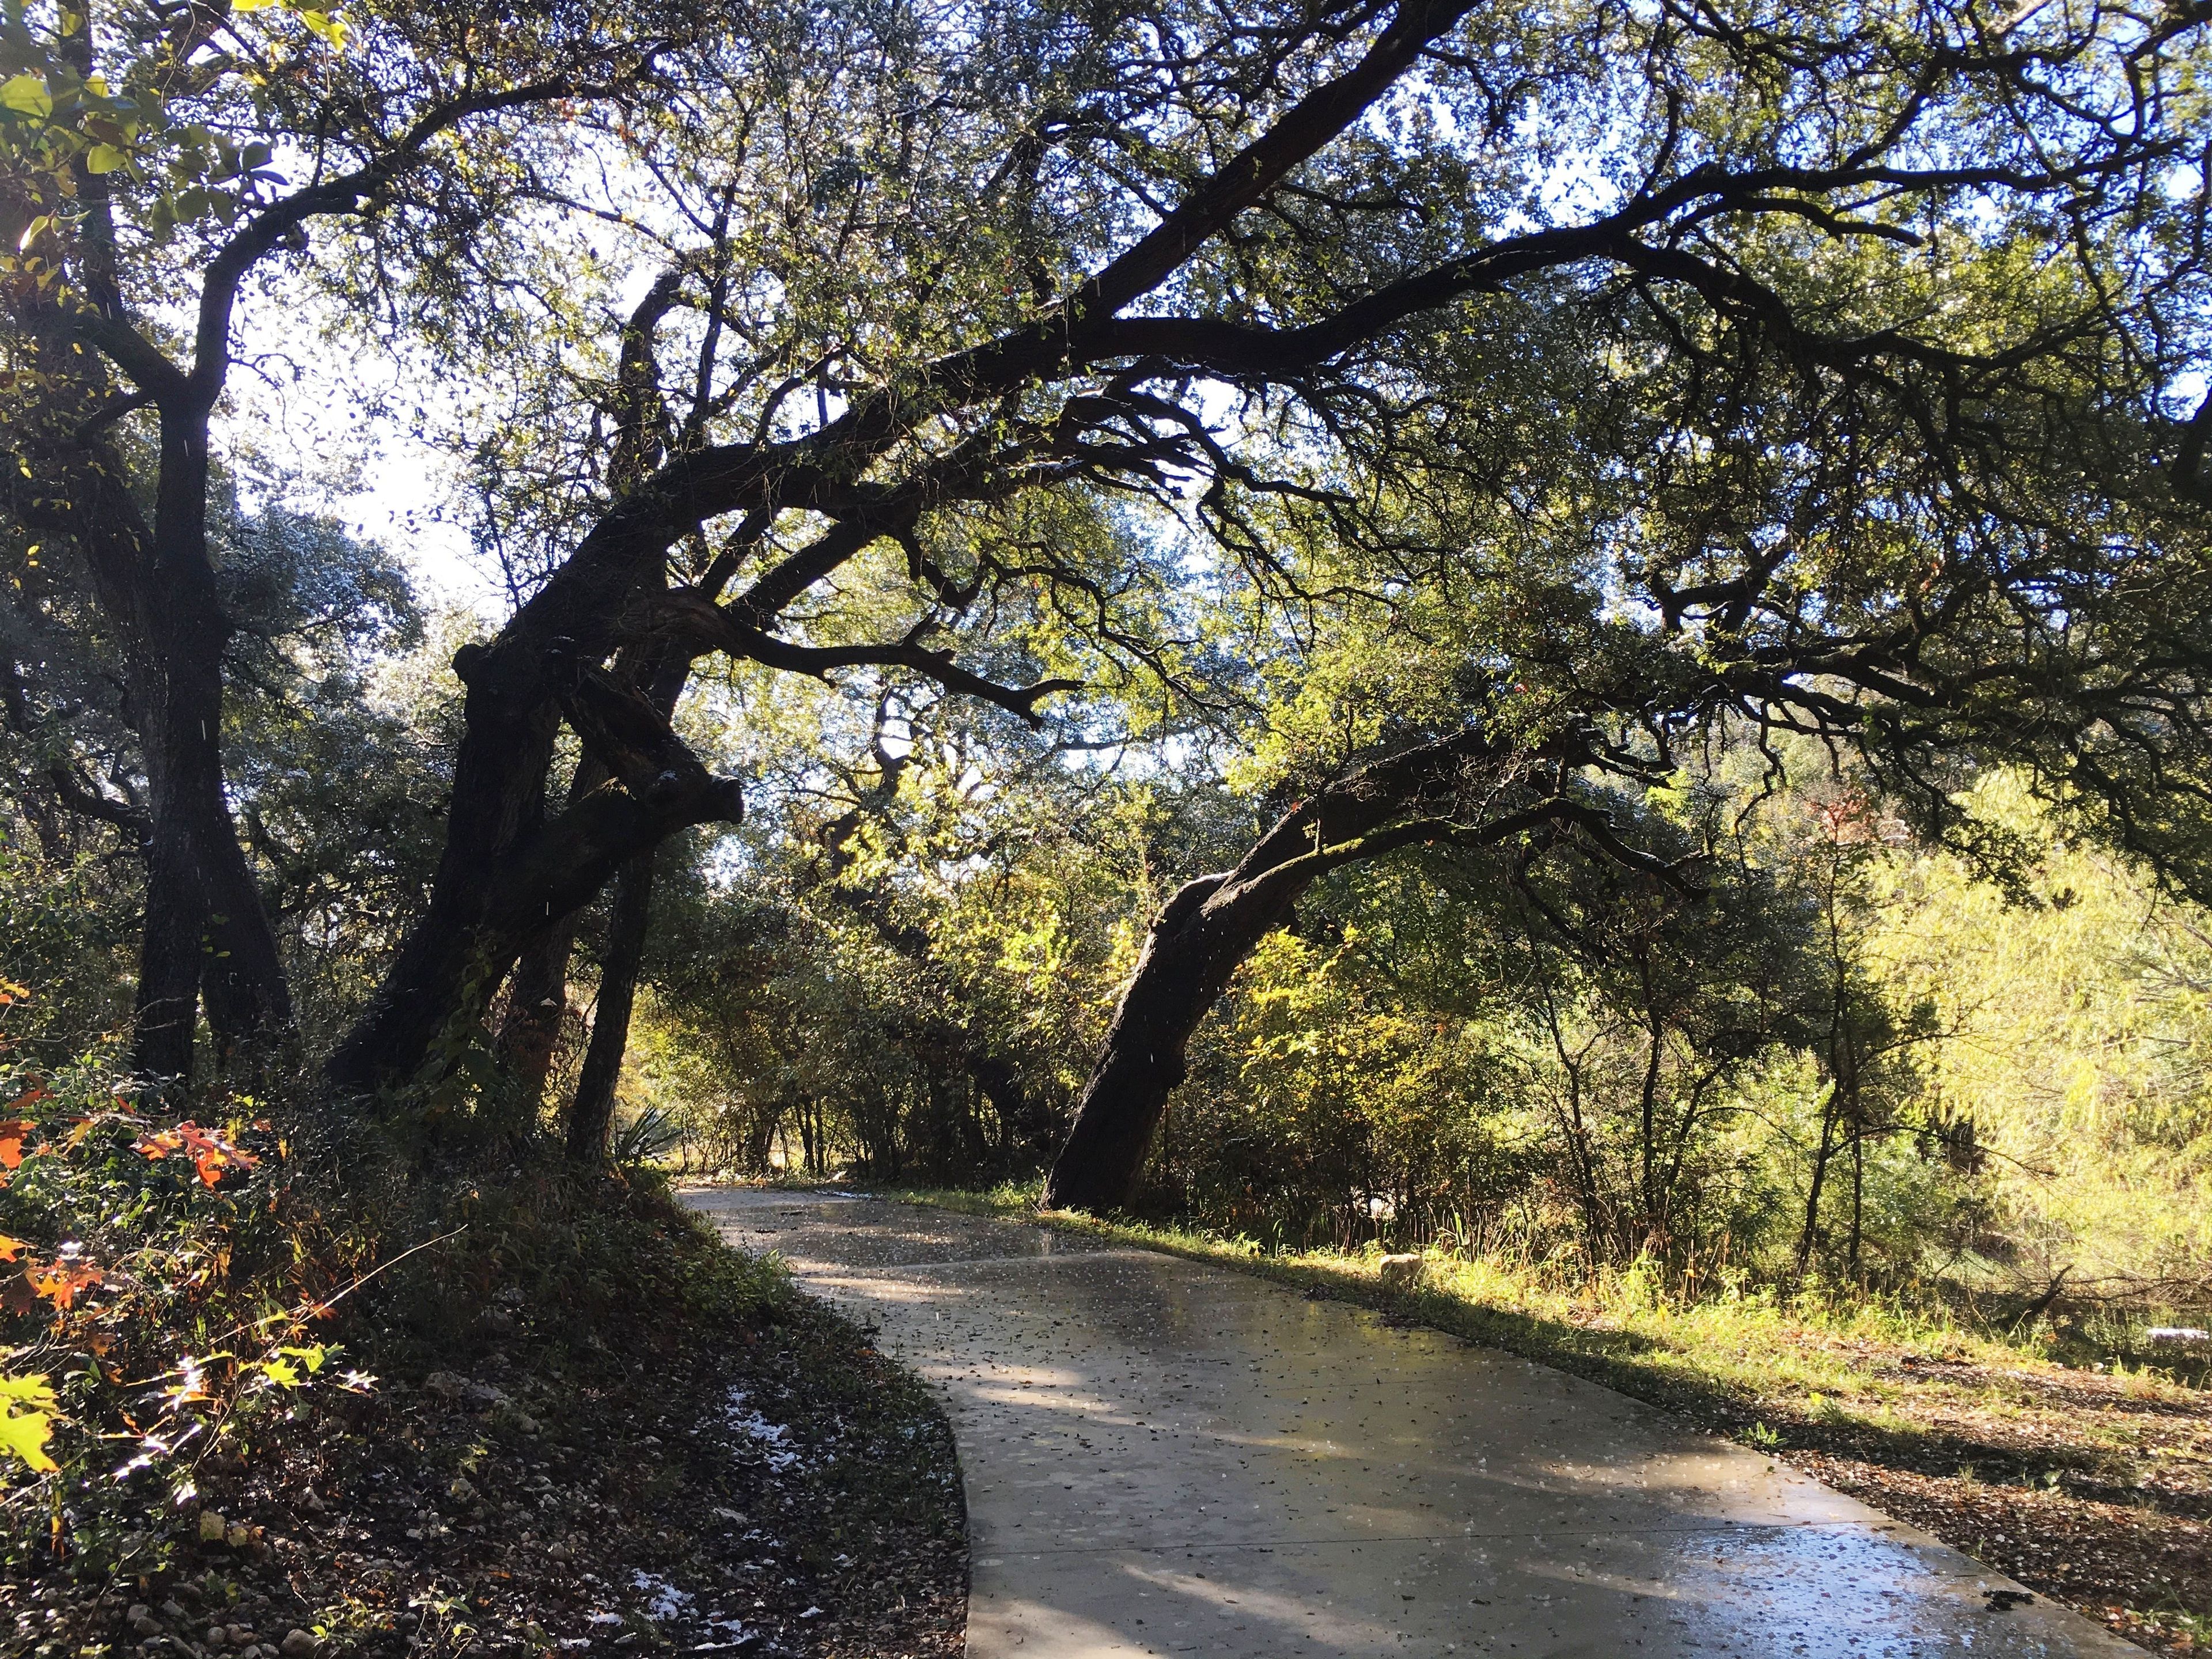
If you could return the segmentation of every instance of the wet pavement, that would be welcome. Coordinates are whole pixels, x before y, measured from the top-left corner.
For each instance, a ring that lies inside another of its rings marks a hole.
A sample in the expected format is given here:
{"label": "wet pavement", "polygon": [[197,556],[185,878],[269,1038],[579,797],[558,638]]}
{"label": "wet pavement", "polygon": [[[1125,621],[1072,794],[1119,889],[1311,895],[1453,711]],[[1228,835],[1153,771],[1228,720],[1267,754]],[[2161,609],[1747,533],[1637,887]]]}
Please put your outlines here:
{"label": "wet pavement", "polygon": [[737,1244],[781,1252],[801,1284],[881,1330],[881,1341],[940,1391],[957,1437],[971,1521],[970,1659],[1103,1659],[1103,1656],[1878,1656],[2129,1655],[2137,1650],[2043,1598],[2000,1607],[2012,1583],[1961,1555],[1758,1454],[1689,1431],[1659,1411],[1547,1368],[1222,1269],[1016,1224],[854,1196],[717,1188],[685,1194]]}

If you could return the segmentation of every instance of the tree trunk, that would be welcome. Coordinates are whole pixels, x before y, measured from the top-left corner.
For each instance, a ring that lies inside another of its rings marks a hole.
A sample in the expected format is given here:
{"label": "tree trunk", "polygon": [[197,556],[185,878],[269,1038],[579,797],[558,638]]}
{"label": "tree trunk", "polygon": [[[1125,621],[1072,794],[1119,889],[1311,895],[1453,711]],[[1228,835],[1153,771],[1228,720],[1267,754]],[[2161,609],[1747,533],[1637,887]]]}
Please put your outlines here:
{"label": "tree trunk", "polygon": [[[567,971],[574,944],[577,911],[572,908],[549,921],[526,938],[509,982],[507,1010],[497,1040],[500,1056],[515,1076],[528,1107],[533,1112],[542,1105],[545,1085],[567,1012]],[[567,804],[573,808],[607,781],[607,770],[587,754],[579,759],[569,788]]]}
{"label": "tree trunk", "polygon": [[604,1162],[639,973],[647,936],[655,856],[649,851],[629,861],[619,874],[613,902],[595,1018],[586,1057],[569,1115],[567,1152],[573,1161],[593,1164]]}
{"label": "tree trunk", "polygon": [[1280,817],[1232,871],[1188,882],[1158,915],[1080,1097],[1067,1139],[1049,1172],[1041,1201],[1046,1208],[1113,1209],[1127,1203],[1171,1093],[1186,1075],[1188,1039],[1258,941],[1288,921],[1297,897],[1327,871],[1440,839],[1468,847],[1495,843],[1547,825],[1577,825],[1612,856],[1633,867],[1660,872],[1657,861],[1622,844],[1603,813],[1559,791],[1564,769],[1589,758],[1581,734],[1571,731],[1524,748],[1474,726],[1384,757],[1342,775]]}
{"label": "tree trunk", "polygon": [[573,912],[545,926],[525,942],[509,981],[507,1008],[498,1036],[498,1054],[517,1081],[525,1103],[532,1112],[541,1105],[567,1011],[567,970],[575,932]]}
{"label": "tree trunk", "polygon": [[165,705],[145,734],[152,844],[148,866],[147,926],[143,956],[136,1064],[142,1072],[181,1076],[186,1069],[192,1040],[191,992],[197,982],[215,1041],[218,1072],[278,1036],[292,1024],[289,995],[275,938],[228,811],[220,752],[221,677],[216,654],[187,648],[171,653]]}
{"label": "tree trunk", "polygon": [[[1522,804],[1501,817],[1489,814],[1525,776],[1505,745],[1472,728],[1379,760],[1340,778],[1281,817],[1231,872],[1197,878],[1180,890],[1156,918],[1079,1101],[1069,1135],[1048,1178],[1042,1202],[1048,1207],[1103,1210],[1124,1205],[1144,1162],[1170,1095],[1185,1077],[1188,1038],[1259,940],[1286,922],[1298,896],[1328,869],[1443,836],[1469,842],[1496,840],[1571,810],[1563,802]],[[1473,824],[1431,814],[1468,804],[1482,807]]]}
{"label": "tree trunk", "polygon": [[1118,1005],[1097,1061],[1080,1096],[1070,1134],[1050,1173],[1042,1200],[1047,1208],[1109,1210],[1125,1204],[1143,1164],[1169,1097],[1185,1077],[1188,1039],[1253,945],[1285,919],[1303,881],[1279,883],[1209,910],[1207,902],[1231,884],[1231,875],[1213,875],[1187,884],[1163,909],[1151,928],[1136,969]]}
{"label": "tree trunk", "polygon": [[1796,1254],[1796,1277],[1802,1281],[1810,1271],[1813,1256],[1820,1239],[1820,1212],[1829,1166],[1834,1152],[1834,1133],[1841,1115],[1838,1102],[1839,1086],[1832,1083],[1821,1108],[1820,1131],[1809,1180],[1803,1223]]}
{"label": "tree trunk", "polygon": [[[489,645],[464,647],[453,665],[467,688],[464,732],[449,798],[447,830],[428,910],[406,937],[378,994],[327,1062],[328,1075],[341,1086],[364,1091],[415,1074],[439,1033],[456,1019],[482,1017],[482,1006],[469,1006],[471,985],[487,1002],[530,934],[583,904],[614,872],[681,827],[738,816],[742,796],[733,781],[713,777],[675,738],[657,704],[670,676],[665,705],[672,708],[690,661],[683,655],[656,665],[648,688],[611,689],[595,666],[615,649],[623,612],[643,583],[662,579],[665,505],[647,490],[614,507]],[[613,779],[547,823],[543,811],[544,787],[563,709]],[[600,717],[628,697],[612,721]]]}
{"label": "tree trunk", "polygon": [[155,522],[147,527],[123,485],[120,460],[105,447],[91,446],[84,463],[71,469],[77,494],[66,520],[86,555],[100,600],[125,640],[125,671],[143,750],[148,781],[147,909],[142,946],[133,1065],[148,1076],[185,1077],[190,1069],[197,1004],[204,994],[220,1062],[289,1028],[292,1005],[274,934],[229,813],[222,764],[222,656],[229,630],[206,544],[207,431],[204,411],[163,410],[161,466]]}

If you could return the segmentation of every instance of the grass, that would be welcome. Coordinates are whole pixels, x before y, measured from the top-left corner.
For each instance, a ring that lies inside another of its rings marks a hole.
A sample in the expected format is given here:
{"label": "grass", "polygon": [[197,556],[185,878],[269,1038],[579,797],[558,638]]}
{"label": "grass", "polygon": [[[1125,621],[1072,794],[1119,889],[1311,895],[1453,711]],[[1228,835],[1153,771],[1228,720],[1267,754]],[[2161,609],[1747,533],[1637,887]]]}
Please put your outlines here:
{"label": "grass", "polygon": [[1009,1184],[988,1192],[903,1191],[890,1195],[976,1215],[1022,1220],[1249,1273],[1288,1287],[1361,1305],[1552,1365],[1668,1408],[1692,1424],[1781,1457],[2158,1651],[2191,1653],[2212,1641],[2212,1413],[2205,1392],[2168,1370],[2116,1352],[2100,1358],[2080,1339],[2044,1326],[2017,1334],[1948,1308],[1838,1292],[1784,1297],[1738,1282],[1692,1301],[1670,1297],[1636,1271],[1583,1280],[1515,1258],[1431,1257],[1418,1288],[1394,1292],[1379,1283],[1375,1252],[1265,1251],[1251,1239],[1176,1225],[1036,1211],[1036,1188]]}

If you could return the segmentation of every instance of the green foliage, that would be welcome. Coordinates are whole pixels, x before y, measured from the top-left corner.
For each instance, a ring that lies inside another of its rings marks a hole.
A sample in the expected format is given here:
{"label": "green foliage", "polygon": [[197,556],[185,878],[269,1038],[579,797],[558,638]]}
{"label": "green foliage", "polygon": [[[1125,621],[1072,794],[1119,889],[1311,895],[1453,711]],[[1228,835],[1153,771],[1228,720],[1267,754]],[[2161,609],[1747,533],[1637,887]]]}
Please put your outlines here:
{"label": "green foliage", "polygon": [[2033,848],[2029,903],[2008,904],[1954,859],[1903,854],[1881,871],[1881,906],[1869,944],[1900,988],[1934,1006],[1945,1038],[1929,1046],[1924,1091],[1954,1159],[1974,1164],[1990,1196],[1985,1225],[1964,1240],[1959,1270],[1969,1275],[2050,1277],[2064,1268],[2082,1293],[2194,1297],[2212,1267],[2212,1029],[2204,992],[2212,981],[2212,947],[2203,909],[2173,898],[2100,848],[2072,838],[2029,800],[2016,779],[1996,777],[1975,790],[1975,811],[2022,836]]}
{"label": "green foliage", "polygon": [[0,840],[0,977],[15,987],[15,999],[0,1008],[8,1053],[48,1065],[65,1065],[120,1027],[128,1007],[126,986],[134,943],[131,916],[138,895],[132,867],[86,854],[58,865]]}
{"label": "green foliage", "polygon": [[364,1243],[328,1225],[301,1183],[289,1145],[258,1103],[240,1097],[204,1100],[184,1119],[157,1097],[143,1096],[96,1059],[49,1069],[10,1042],[0,1054],[0,1088],[13,1097],[0,1133],[0,1395],[8,1403],[7,1443],[17,1456],[0,1486],[14,1550],[32,1548],[43,1527],[33,1519],[67,1506],[75,1518],[70,1547],[119,1570],[150,1571],[164,1547],[131,1518],[149,1503],[143,1488],[181,1503],[193,1492],[192,1469],[208,1455],[231,1456],[270,1434],[301,1401],[374,1386],[323,1331],[364,1267]]}

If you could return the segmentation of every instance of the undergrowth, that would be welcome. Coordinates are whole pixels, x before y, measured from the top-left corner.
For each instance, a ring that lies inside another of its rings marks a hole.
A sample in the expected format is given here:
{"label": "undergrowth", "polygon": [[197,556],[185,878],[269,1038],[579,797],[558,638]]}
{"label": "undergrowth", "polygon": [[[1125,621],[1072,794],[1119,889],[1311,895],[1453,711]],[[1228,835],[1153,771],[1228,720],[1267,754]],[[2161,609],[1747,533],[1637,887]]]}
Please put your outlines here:
{"label": "undergrowth", "polygon": [[223,1520],[211,1490],[283,1461],[289,1448],[358,1421],[394,1381],[403,1388],[512,1337],[523,1309],[536,1364],[588,1377],[701,1325],[742,1326],[792,1296],[779,1269],[723,1248],[674,1204],[658,1177],[641,1170],[586,1180],[528,1140],[456,1151],[427,1145],[419,1125],[380,1125],[301,1105],[307,1086],[207,1093],[174,1103],[124,1083],[97,1053],[62,1069],[9,1066],[0,1056],[0,1573],[9,1579],[153,1580],[202,1543],[252,1551],[259,1539]]}

